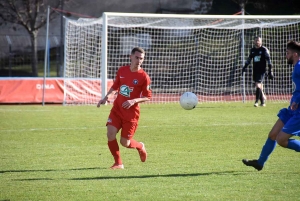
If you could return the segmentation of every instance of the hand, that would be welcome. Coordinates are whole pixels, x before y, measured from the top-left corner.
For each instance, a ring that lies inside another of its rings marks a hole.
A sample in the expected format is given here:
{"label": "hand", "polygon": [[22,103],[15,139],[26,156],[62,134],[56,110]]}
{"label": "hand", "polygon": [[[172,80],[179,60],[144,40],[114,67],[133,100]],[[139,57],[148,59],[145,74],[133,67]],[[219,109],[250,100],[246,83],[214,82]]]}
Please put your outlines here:
{"label": "hand", "polygon": [[103,99],[98,102],[97,107],[100,107],[101,105],[102,103],[102,105],[106,103],[106,102],[110,102],[106,99],[108,99],[108,97],[104,97]]}
{"label": "hand", "polygon": [[292,109],[290,110],[294,110],[293,111],[298,109],[298,104],[294,102],[293,102],[290,107]]}
{"label": "hand", "polygon": [[134,100],[129,100],[125,101],[122,105],[123,108],[128,109],[136,103],[137,102],[133,99]]}
{"label": "hand", "polygon": [[246,68],[244,66],[242,69],[242,73],[243,75],[246,71]]}
{"label": "hand", "polygon": [[272,80],[274,77],[274,75],[272,71],[269,71],[268,76],[268,78]]}

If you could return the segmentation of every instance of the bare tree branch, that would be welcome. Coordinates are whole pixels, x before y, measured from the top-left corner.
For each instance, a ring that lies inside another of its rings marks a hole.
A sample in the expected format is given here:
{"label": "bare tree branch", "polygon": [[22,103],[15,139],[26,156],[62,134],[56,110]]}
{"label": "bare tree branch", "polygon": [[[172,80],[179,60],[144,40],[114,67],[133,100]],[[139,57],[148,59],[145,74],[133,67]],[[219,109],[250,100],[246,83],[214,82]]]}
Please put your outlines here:
{"label": "bare tree branch", "polygon": [[[47,15],[45,11],[48,6],[59,7],[62,0],[0,0],[0,20],[6,22],[20,25],[26,29],[31,39],[32,47],[32,72],[33,76],[37,76],[37,42],[36,38],[39,30],[41,28],[46,24],[47,20],[46,21]],[[50,19],[54,19],[55,13],[53,9],[50,14]]]}

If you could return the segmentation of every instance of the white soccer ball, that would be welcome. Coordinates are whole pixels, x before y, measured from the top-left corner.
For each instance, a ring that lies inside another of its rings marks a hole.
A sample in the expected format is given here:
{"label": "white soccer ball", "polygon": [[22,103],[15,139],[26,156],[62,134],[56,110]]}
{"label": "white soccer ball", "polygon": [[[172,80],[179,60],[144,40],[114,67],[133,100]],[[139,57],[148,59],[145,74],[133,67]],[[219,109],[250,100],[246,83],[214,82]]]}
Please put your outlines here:
{"label": "white soccer ball", "polygon": [[186,92],[182,94],[180,98],[180,104],[183,109],[188,110],[194,109],[198,103],[198,98],[194,93],[190,92]]}

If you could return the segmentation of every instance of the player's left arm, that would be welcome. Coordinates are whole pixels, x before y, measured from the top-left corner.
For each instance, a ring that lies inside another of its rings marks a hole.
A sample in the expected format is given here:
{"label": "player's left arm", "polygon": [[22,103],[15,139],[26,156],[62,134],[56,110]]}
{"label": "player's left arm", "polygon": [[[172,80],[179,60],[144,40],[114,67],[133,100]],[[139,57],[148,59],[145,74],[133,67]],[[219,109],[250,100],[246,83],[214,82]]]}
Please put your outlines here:
{"label": "player's left arm", "polygon": [[134,105],[134,104],[144,102],[151,100],[150,99],[146,97],[140,97],[142,98],[137,98],[125,101],[122,105],[122,107],[128,109]]}
{"label": "player's left arm", "polygon": [[[300,100],[300,95],[299,93],[295,93],[295,95],[293,95],[293,101],[290,106],[291,110],[297,110],[299,108]],[[297,80],[293,81],[296,82],[292,84],[295,85],[295,89],[293,90],[299,90],[300,80],[300,79],[298,79],[300,76],[300,66],[295,66],[294,71],[294,73],[297,75],[295,76]]]}
{"label": "player's left arm", "polygon": [[242,67],[242,71],[243,75],[246,71],[246,69],[251,62],[251,61],[253,58],[254,57],[252,51],[252,47],[249,52],[249,55],[245,63],[243,69]]}
{"label": "player's left arm", "polygon": [[150,100],[151,96],[152,98],[152,93],[150,85],[151,85],[151,81],[149,76],[146,73],[145,82],[143,83],[141,95],[140,101],[144,102]]}

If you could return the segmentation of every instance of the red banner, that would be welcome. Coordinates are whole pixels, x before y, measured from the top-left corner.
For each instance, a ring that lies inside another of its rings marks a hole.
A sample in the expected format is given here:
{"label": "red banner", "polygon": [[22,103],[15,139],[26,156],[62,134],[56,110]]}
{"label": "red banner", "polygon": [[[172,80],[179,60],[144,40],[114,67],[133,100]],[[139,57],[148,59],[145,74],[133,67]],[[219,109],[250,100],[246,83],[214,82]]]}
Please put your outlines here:
{"label": "red banner", "polygon": [[[41,103],[43,98],[43,79],[12,79],[8,80],[0,80],[0,103]],[[45,94],[44,101],[47,102],[58,103],[62,103],[64,94],[63,89],[63,80],[53,79],[47,79],[45,86]]]}
{"label": "red banner", "polygon": [[[46,78],[45,91],[43,92],[43,88],[44,82],[43,78],[36,78],[38,79],[30,78],[21,78],[17,79],[0,79],[0,103],[43,103],[43,94],[44,92],[44,102],[51,103],[63,103],[64,99],[64,83],[63,79],[50,78]],[[81,88],[88,88],[91,82],[92,84],[98,86],[88,90],[89,94],[96,94],[99,98],[101,94],[100,80],[87,81],[85,80],[75,80],[71,82],[77,83],[75,87],[74,85],[74,90],[69,88],[65,93],[70,96],[75,97],[77,102],[86,101],[82,100],[88,95],[81,95],[86,92],[77,89]],[[108,85],[109,89],[112,85],[112,80],[109,80]]]}

